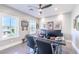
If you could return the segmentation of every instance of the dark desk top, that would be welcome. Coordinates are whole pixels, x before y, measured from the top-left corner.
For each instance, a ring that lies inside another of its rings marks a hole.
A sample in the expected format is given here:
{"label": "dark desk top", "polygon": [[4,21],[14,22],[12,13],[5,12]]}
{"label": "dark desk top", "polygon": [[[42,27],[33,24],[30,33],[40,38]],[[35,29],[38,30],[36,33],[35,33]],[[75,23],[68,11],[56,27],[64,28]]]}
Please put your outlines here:
{"label": "dark desk top", "polygon": [[66,45],[66,44],[65,40],[60,39],[62,40],[53,40],[45,38],[37,37],[38,36],[33,36],[34,38],[34,40],[39,40],[50,44],[53,43],[61,45]]}

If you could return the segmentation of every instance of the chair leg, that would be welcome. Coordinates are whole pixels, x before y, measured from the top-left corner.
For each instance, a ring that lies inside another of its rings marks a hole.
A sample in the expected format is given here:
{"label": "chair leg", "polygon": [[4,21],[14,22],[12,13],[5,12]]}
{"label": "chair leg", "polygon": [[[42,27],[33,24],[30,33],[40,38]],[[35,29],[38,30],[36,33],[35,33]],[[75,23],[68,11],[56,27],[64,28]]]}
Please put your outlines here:
{"label": "chair leg", "polygon": [[35,55],[36,51],[34,48],[34,53]]}
{"label": "chair leg", "polygon": [[39,54],[38,48],[36,48],[35,51],[36,54]]}
{"label": "chair leg", "polygon": [[34,54],[37,53],[37,48],[34,48]]}

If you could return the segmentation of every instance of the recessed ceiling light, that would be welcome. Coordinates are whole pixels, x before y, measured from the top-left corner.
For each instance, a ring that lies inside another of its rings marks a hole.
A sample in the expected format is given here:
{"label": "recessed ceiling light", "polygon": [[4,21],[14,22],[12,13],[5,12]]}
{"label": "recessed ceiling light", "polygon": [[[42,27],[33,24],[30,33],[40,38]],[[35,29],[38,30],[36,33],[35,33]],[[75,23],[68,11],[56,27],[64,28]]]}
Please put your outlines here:
{"label": "recessed ceiling light", "polygon": [[59,14],[61,15],[58,15],[58,18],[60,21],[64,19],[64,15],[63,14]]}
{"label": "recessed ceiling light", "polygon": [[56,12],[58,9],[58,8],[54,8]]}

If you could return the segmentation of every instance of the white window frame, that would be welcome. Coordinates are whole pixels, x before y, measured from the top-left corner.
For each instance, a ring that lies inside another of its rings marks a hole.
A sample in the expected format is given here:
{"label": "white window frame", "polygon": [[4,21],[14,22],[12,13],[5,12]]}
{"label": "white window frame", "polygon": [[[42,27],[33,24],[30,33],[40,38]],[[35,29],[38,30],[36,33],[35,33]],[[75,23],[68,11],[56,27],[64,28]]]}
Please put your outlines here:
{"label": "white window frame", "polygon": [[[36,20],[34,19],[30,19],[29,22],[29,33],[31,34],[35,34],[36,33],[36,24]],[[31,29],[32,25],[35,25],[35,26],[33,26],[34,27],[35,27],[34,31],[32,31],[32,28]],[[33,24],[34,21],[35,24]]]}
{"label": "white window frame", "polygon": [[0,41],[5,40],[12,39],[10,38],[15,38],[19,37],[19,26],[20,28],[19,23],[20,25],[19,17],[6,15],[7,16],[14,18],[16,19],[14,20],[18,20],[17,23],[16,28],[17,26],[17,34],[16,35],[4,38],[2,36],[2,17],[6,17],[4,16],[0,17],[1,21],[0,19],[0,25],[1,25],[0,29],[1,37]]}

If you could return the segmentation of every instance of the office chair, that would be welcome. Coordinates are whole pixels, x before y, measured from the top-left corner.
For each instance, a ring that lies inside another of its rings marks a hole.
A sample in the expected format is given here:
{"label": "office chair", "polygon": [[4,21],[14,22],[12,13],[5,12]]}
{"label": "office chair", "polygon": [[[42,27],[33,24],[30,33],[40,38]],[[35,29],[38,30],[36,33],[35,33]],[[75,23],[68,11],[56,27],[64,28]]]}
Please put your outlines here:
{"label": "office chair", "polygon": [[28,35],[26,36],[27,40],[27,46],[28,46],[33,49],[34,53],[36,53],[36,46],[33,36]]}
{"label": "office chair", "polygon": [[38,54],[52,54],[52,51],[51,44],[48,43],[43,41],[37,40],[36,41],[38,50]]}

